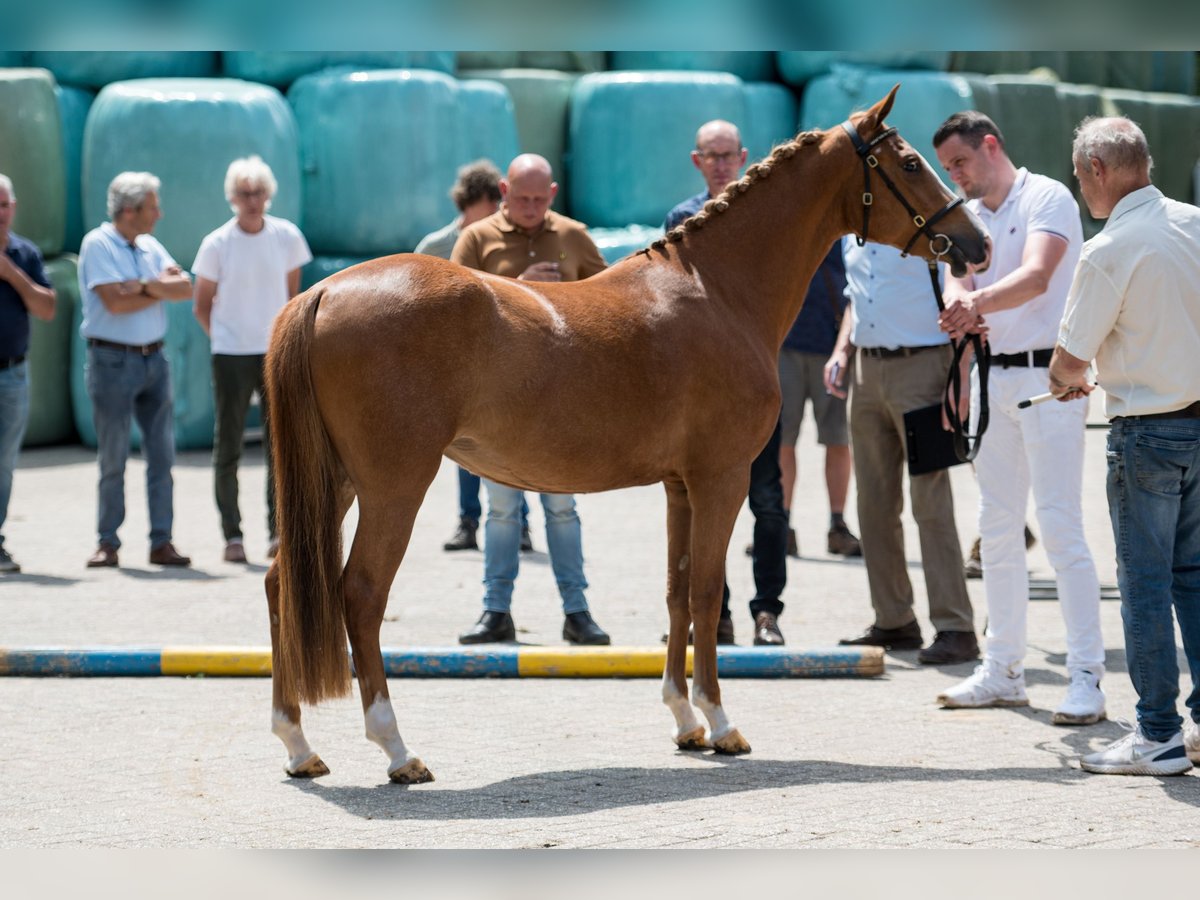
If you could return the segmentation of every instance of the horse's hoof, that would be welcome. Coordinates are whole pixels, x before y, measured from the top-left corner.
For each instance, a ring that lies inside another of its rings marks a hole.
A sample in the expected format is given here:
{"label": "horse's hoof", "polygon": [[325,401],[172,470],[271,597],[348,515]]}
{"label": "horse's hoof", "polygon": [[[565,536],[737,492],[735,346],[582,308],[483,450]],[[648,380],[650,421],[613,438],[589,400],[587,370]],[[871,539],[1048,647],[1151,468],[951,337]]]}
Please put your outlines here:
{"label": "horse's hoof", "polygon": [[415,784],[431,782],[435,780],[433,775],[419,758],[413,758],[401,767],[388,773],[390,781],[399,784]]}
{"label": "horse's hoof", "polygon": [[707,749],[711,747],[706,738],[703,726],[697,726],[697,727],[685,733],[676,736],[675,741],[679,749],[687,751]]}
{"label": "horse's hoof", "polygon": [[330,770],[318,755],[314,754],[299,765],[290,767],[285,770],[290,777],[303,778],[315,778],[330,774]]}
{"label": "horse's hoof", "polygon": [[718,753],[734,755],[752,752],[749,744],[741,735],[737,729],[732,729],[729,733],[712,742],[713,749]]}

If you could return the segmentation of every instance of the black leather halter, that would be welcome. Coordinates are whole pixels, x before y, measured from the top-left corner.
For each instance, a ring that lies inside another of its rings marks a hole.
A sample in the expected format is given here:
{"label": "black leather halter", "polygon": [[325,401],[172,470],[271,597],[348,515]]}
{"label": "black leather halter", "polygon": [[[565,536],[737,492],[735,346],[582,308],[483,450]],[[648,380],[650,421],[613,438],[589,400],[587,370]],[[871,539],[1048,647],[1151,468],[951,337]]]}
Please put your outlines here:
{"label": "black leather halter", "polygon": [[[943,408],[953,431],[956,456],[964,462],[973,460],[978,453],[983,435],[989,423],[988,392],[989,358],[979,334],[968,334],[960,341],[952,341],[954,355],[943,396]],[[863,211],[863,225],[861,234],[855,238],[859,247],[863,246],[868,238],[870,213],[874,199],[871,189],[871,172],[875,171],[895,198],[907,211],[916,229],[902,250],[902,256],[907,256],[913,245],[923,235],[928,238],[934,259],[928,261],[932,288],[939,311],[945,310],[937,264],[954,246],[951,237],[934,231],[932,226],[965,201],[958,196],[928,219],[919,214],[880,164],[873,151],[876,146],[896,134],[895,127],[885,129],[866,142],[848,119],[840,124],[850,138],[863,166],[864,185],[862,197]],[[960,362],[968,346],[973,347],[980,381],[980,413],[977,432],[969,434],[969,414],[962,416],[957,404],[961,388]]]}

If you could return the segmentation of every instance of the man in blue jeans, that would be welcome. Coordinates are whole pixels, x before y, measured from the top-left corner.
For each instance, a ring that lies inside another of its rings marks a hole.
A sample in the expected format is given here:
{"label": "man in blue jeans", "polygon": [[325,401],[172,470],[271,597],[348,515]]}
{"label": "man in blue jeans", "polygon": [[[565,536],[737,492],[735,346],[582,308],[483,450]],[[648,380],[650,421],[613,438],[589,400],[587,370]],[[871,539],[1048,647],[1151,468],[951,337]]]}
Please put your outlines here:
{"label": "man in blue jeans", "polygon": [[[1166,775],[1186,773],[1200,758],[1200,366],[1200,208],[1166,198],[1150,181],[1151,160],[1144,135],[1135,123],[1120,117],[1086,119],[1076,131],[1072,160],[1083,198],[1094,218],[1108,219],[1103,230],[1083,246],[1049,370],[1050,391],[1063,401],[1078,400],[1093,390],[1087,379],[1088,360],[1095,359],[1097,380],[1106,390],[1105,413],[1109,418],[1107,491],[1117,557],[1128,670],[1138,698],[1135,727],[1123,738],[1081,760],[1082,769],[1099,774]],[[1171,608],[1178,621],[1192,682],[1185,720],[1177,712],[1180,679]]]}
{"label": "man in blue jeans", "polygon": [[[786,584],[786,558],[788,546],[788,517],[785,509],[780,462],[781,429],[778,423],[766,446],[752,463],[748,496],[749,506],[755,520],[753,541],[749,549],[752,557],[756,593],[749,605],[754,624],[754,645],[784,645],[784,639],[777,621],[784,608],[780,596]],[[706,202],[717,197],[732,183],[736,181],[747,158],[747,150],[742,145],[738,128],[727,120],[712,120],[701,126],[696,135],[696,147],[691,153],[691,161],[705,179],[705,190],[680,203],[669,211],[664,222],[664,230],[668,232],[702,209]],[[717,644],[734,644],[734,628],[729,604],[730,592],[727,582],[723,590],[723,598],[717,633]]]}
{"label": "man in blue jeans", "polygon": [[54,317],[55,293],[45,274],[41,254],[34,243],[10,231],[17,204],[13,183],[6,175],[0,175],[0,573],[17,573],[21,569],[4,546],[3,530],[11,495],[13,473],[29,414],[29,386],[25,359],[29,346],[30,330],[29,315],[48,321]]}
{"label": "man in blue jeans", "polygon": [[174,435],[172,390],[168,364],[162,348],[168,322],[164,302],[189,300],[193,291],[189,277],[151,233],[162,214],[159,204],[160,179],[147,172],[124,172],[114,177],[107,190],[108,221],[84,236],[79,256],[79,278],[83,309],[81,333],[87,343],[86,388],[91,400],[98,445],[98,548],[87,561],[88,568],[117,567],[120,543],[117,532],[125,517],[124,474],[129,452],[132,420],[135,416],[142,434],[142,449],[147,465],[147,495],[150,525],[150,564],[187,567],[192,560],[178,552],[172,543]]}

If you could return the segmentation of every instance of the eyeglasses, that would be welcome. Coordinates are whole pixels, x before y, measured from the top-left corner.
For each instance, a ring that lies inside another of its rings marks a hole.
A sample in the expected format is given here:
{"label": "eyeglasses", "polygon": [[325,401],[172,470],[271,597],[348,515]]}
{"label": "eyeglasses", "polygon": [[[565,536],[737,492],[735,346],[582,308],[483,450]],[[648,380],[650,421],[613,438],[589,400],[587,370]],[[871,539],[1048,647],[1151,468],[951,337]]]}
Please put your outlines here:
{"label": "eyeglasses", "polygon": [[234,195],[241,199],[260,199],[266,197],[266,190],[259,188],[260,189],[248,190],[237,190]]}
{"label": "eyeglasses", "polygon": [[736,163],[740,162],[742,151],[739,147],[738,151],[733,151],[721,153],[716,153],[712,151],[697,151],[700,158],[708,163]]}

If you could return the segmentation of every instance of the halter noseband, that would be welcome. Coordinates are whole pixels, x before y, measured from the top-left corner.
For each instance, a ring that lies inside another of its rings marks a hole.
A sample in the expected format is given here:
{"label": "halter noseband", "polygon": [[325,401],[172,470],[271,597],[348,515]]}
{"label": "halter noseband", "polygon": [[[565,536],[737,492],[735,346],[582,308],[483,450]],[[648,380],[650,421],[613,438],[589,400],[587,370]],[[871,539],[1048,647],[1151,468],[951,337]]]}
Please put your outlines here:
{"label": "halter noseband", "polygon": [[916,240],[923,234],[930,240],[930,252],[939,258],[947,254],[953,245],[953,241],[946,235],[932,231],[932,226],[965,201],[960,197],[954,199],[927,220],[917,212],[884,169],[879,166],[879,161],[872,151],[876,146],[896,134],[896,128],[886,128],[868,142],[864,142],[855,127],[847,120],[840,124],[849,136],[859,157],[862,161],[864,180],[864,188],[862,197],[863,209],[863,233],[855,239],[860,247],[868,240],[869,214],[874,201],[871,189],[871,170],[877,171],[887,188],[906,210],[917,229],[902,250],[902,255],[907,256]]}
{"label": "halter noseband", "polygon": [[[947,377],[942,404],[953,433],[955,453],[962,462],[971,461],[976,457],[989,422],[988,388],[989,358],[979,334],[968,334],[960,341],[952,341],[954,355]],[[962,197],[955,198],[927,220],[917,212],[880,164],[872,149],[896,133],[894,126],[884,130],[865,143],[849,120],[841,123],[862,162],[864,178],[862,234],[855,238],[859,247],[868,240],[869,216],[873,201],[871,189],[871,171],[875,170],[898,202],[908,211],[916,230],[903,249],[902,256],[907,256],[914,243],[923,234],[929,239],[931,252],[935,258],[928,263],[933,292],[939,311],[945,309],[936,263],[954,247],[952,238],[942,233],[934,233],[932,226],[965,201]],[[980,384],[980,413],[976,432],[971,435],[969,419],[957,407],[961,383],[960,362],[968,345],[974,349]]]}

